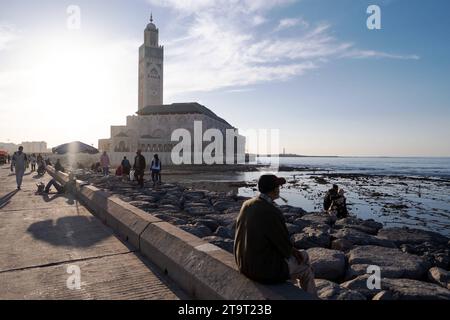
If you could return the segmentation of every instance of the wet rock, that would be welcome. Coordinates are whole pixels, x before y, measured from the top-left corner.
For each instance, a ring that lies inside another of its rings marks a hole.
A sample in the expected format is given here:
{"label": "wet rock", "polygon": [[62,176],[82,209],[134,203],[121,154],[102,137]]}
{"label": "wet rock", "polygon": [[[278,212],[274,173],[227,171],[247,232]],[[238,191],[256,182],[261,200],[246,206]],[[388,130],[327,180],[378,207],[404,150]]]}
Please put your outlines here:
{"label": "wet rock", "polygon": [[422,256],[425,259],[433,266],[439,267],[445,269],[450,268],[450,250],[445,247],[445,245],[427,242],[419,244],[401,244],[400,249],[405,252]]}
{"label": "wet rock", "polygon": [[381,267],[381,277],[386,278],[404,278],[419,279],[423,277],[427,271],[429,267],[428,263],[420,257],[401,252],[401,251],[395,248],[388,248],[376,246],[362,246],[351,250],[347,255],[350,268],[348,275],[355,276],[362,272],[365,273],[368,265],[375,265]]}
{"label": "wet rock", "polygon": [[164,214],[168,214],[170,215],[176,213],[181,213],[180,209],[176,206],[167,204],[168,205],[159,205],[158,208],[158,212]]}
{"label": "wet rock", "polygon": [[394,300],[394,298],[393,294],[389,291],[383,291],[385,290],[381,291],[372,298],[372,300]]}
{"label": "wet rock", "polygon": [[216,211],[222,212],[228,209],[232,209],[231,208],[235,209],[236,207],[236,202],[232,200],[220,200],[216,201],[213,201],[213,206]]}
{"label": "wet rock", "polygon": [[[356,291],[365,296],[366,298],[371,299],[377,294],[381,291],[381,289],[373,288],[374,289],[369,289],[368,283],[368,279],[370,284],[371,282],[369,278],[370,275],[365,274],[367,275],[362,275],[357,277],[354,279],[345,282],[341,284],[341,286],[347,289]],[[381,279],[380,283],[383,280]]]}
{"label": "wet rock", "polygon": [[340,251],[322,248],[312,248],[307,250],[314,273],[316,278],[330,280],[336,280],[340,279],[344,276],[345,272],[346,263],[345,259],[345,255]]}
{"label": "wet rock", "polygon": [[222,249],[229,252],[229,253],[233,253],[233,251],[234,241],[229,239],[223,238],[216,236],[207,236],[209,237],[204,237],[202,240],[206,241],[217,246]]}
{"label": "wet rock", "polygon": [[203,237],[211,236],[212,234],[211,230],[207,227],[201,224],[197,224],[193,225],[191,224],[189,225],[182,225],[178,227],[182,229],[184,229],[183,230],[192,234],[200,238],[205,238]]}
{"label": "wet rock", "polygon": [[353,244],[352,242],[345,239],[336,239],[331,242],[331,249],[338,250],[345,252],[346,252],[352,249],[353,248]]}
{"label": "wet rock", "polygon": [[334,226],[336,228],[350,228],[366,233],[373,235],[376,235],[380,229],[384,226],[380,223],[376,222],[373,220],[364,220],[353,217],[348,217],[343,219],[337,220]]}
{"label": "wet rock", "polygon": [[428,272],[428,279],[433,282],[440,285],[445,288],[450,290],[450,271],[447,271],[441,268],[436,267],[432,267]]}
{"label": "wet rock", "polygon": [[382,279],[381,281],[383,289],[390,291],[392,295],[394,300],[450,300],[450,290],[443,288],[436,284],[424,282],[416,280],[408,279]]}
{"label": "wet rock", "polygon": [[181,202],[179,198],[173,197],[167,197],[162,199],[157,203],[160,205],[172,205],[178,208],[182,207],[181,206]]}
{"label": "wet rock", "polygon": [[156,204],[144,201],[130,201],[129,204],[145,211],[152,209],[154,209],[158,208],[158,204],[157,206]]}
{"label": "wet rock", "polygon": [[312,227],[307,227],[302,230],[302,232],[295,234],[291,237],[295,247],[301,249],[307,249],[317,247],[329,248],[330,244],[331,238],[329,233],[320,229]]}
{"label": "wet rock", "polygon": [[350,228],[344,228],[336,231],[332,233],[332,237],[338,239],[344,239],[350,242],[354,245],[372,245],[386,247],[395,248],[395,244],[391,241],[386,239],[382,239],[377,236],[375,236]]}
{"label": "wet rock", "polygon": [[356,291],[347,289],[343,287],[336,283],[327,280],[321,279],[315,279],[316,286],[318,295],[319,298],[325,300],[366,300],[365,296]]}
{"label": "wet rock", "polygon": [[228,228],[221,226],[219,227],[218,227],[214,234],[216,236],[223,238],[230,239],[234,239],[234,236],[232,231]]}
{"label": "wet rock", "polygon": [[135,196],[134,199],[139,201],[154,202],[152,203],[157,202],[157,198],[151,196],[145,195],[137,195],[139,196]]}
{"label": "wet rock", "polygon": [[164,197],[166,193],[165,191],[159,191],[149,190],[147,189],[143,191],[143,193],[154,198],[158,201]]}
{"label": "wet rock", "polygon": [[204,216],[209,214],[213,214],[216,212],[212,207],[202,204],[192,204],[192,203],[187,206],[185,204],[184,210],[188,215],[193,216]]}
{"label": "wet rock", "polygon": [[378,235],[380,238],[387,239],[395,243],[398,247],[403,244],[417,245],[422,243],[427,242],[437,245],[444,245],[448,243],[449,239],[441,234],[434,232],[417,229],[411,229],[406,227],[400,228],[397,227],[393,228],[386,228],[379,231]]}
{"label": "wet rock", "polygon": [[310,222],[312,224],[322,224],[331,225],[333,221],[333,220],[328,214],[318,213],[310,213],[312,214],[307,214],[301,217],[302,220]]}
{"label": "wet rock", "polygon": [[290,235],[292,235],[298,233],[303,229],[297,225],[289,223],[286,223],[286,226]]}
{"label": "wet rock", "polygon": [[223,226],[227,226],[231,224],[234,224],[237,218],[238,214],[237,212],[232,212],[234,213],[222,214],[209,214],[205,217],[207,218],[216,220],[219,224]]}
{"label": "wet rock", "polygon": [[212,219],[204,218],[195,218],[195,221],[198,223],[200,223],[206,226],[213,232],[215,232],[219,226],[219,224],[216,220]]}
{"label": "wet rock", "polygon": [[196,200],[204,199],[205,197],[205,192],[203,191],[195,191],[189,190],[191,191],[185,191],[183,195],[185,199],[189,201]]}
{"label": "wet rock", "polygon": [[153,216],[157,218],[175,225],[184,225],[188,224],[188,221],[186,220],[171,216],[163,214],[154,214]]}
{"label": "wet rock", "polygon": [[291,221],[291,223],[296,225],[300,227],[300,230],[305,229],[303,228],[308,227],[312,226],[312,223],[310,221],[304,220],[300,218],[296,218],[295,220]]}

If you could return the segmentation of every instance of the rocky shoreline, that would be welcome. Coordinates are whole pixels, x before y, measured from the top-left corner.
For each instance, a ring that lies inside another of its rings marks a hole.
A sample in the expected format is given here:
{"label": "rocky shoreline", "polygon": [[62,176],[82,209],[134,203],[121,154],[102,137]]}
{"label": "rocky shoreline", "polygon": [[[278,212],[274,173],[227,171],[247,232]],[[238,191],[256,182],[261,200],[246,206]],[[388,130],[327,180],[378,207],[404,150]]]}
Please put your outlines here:
{"label": "rocky shoreline", "polygon": [[[383,228],[382,224],[373,220],[364,220],[352,217],[334,221],[326,214],[318,213],[309,213],[300,208],[286,205],[280,207],[286,219],[288,229],[295,247],[308,251],[314,269],[320,298],[330,300],[365,300],[369,299],[382,300],[417,299],[450,299],[450,239],[438,233],[405,227]],[[105,177],[90,173],[78,175],[79,179],[86,181],[108,192],[162,220],[169,222],[188,232],[229,252],[233,252],[235,221],[243,202],[249,199],[230,192],[218,192],[191,189],[175,184],[164,184],[153,189],[149,184],[143,189],[137,189],[134,184],[113,176]],[[379,266],[381,270],[381,289],[368,290],[367,281],[369,275],[366,268],[371,265]]]}

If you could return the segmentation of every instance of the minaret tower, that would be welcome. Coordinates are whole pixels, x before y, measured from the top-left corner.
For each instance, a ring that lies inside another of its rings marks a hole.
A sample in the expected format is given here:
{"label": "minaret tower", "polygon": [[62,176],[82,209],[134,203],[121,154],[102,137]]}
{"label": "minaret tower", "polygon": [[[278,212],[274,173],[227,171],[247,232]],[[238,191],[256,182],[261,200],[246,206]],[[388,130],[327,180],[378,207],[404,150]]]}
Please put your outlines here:
{"label": "minaret tower", "polygon": [[144,32],[144,44],[139,49],[139,93],[138,110],[150,105],[163,105],[163,70],[164,50],[163,46],[159,46],[159,31],[153,22],[153,18],[151,14],[150,21]]}

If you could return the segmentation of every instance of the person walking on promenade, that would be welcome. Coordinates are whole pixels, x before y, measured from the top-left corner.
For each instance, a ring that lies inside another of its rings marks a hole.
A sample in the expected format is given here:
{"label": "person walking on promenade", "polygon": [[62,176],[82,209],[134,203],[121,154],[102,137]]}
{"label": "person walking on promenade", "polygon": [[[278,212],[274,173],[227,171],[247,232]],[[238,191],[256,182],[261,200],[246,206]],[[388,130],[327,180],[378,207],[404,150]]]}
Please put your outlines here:
{"label": "person walking on promenade", "polygon": [[104,151],[100,159],[100,163],[103,170],[103,175],[105,176],[109,175],[109,171],[110,161],[109,157],[106,152],[107,151]]}
{"label": "person walking on promenade", "polygon": [[37,159],[35,154],[32,154],[30,157],[31,168],[31,172],[32,172],[36,171],[36,167]]}
{"label": "person walking on promenade", "polygon": [[9,165],[11,161],[11,157],[8,153],[7,160],[7,162]]}
{"label": "person walking on promenade", "polygon": [[157,153],[156,155],[155,153],[154,158],[151,163],[150,169],[153,183],[153,186],[157,185],[156,184],[156,183],[161,184],[161,168],[162,170],[161,162]]}
{"label": "person walking on promenade", "polygon": [[307,252],[303,250],[298,250],[292,245],[284,216],[274,201],[279,198],[280,186],[286,183],[285,178],[279,178],[274,175],[262,175],[257,183],[260,195],[244,202],[237,219],[234,249],[234,255],[239,271],[249,278],[255,281],[268,284],[282,283],[290,279],[296,281],[298,286],[317,298],[317,291],[314,280],[314,273],[310,264]]}
{"label": "person walking on promenade", "polygon": [[25,170],[27,166],[28,159],[27,155],[23,152],[23,148],[21,145],[18,149],[18,151],[13,154],[11,165],[11,171],[15,170],[17,186],[17,190],[21,190],[22,181]]}
{"label": "person walking on promenade", "polygon": [[135,171],[134,175],[136,180],[138,181],[138,185],[142,188],[144,187],[144,177],[145,173],[146,163],[145,157],[141,154],[141,149],[137,150],[136,155],[134,162],[133,168]]}

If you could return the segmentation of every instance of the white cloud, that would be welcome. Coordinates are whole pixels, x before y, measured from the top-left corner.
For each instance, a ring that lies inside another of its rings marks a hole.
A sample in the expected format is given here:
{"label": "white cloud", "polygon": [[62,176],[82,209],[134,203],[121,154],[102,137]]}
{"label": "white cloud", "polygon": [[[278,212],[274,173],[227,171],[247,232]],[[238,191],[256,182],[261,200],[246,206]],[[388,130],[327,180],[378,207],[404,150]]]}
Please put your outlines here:
{"label": "white cloud", "polygon": [[12,42],[17,38],[17,33],[13,27],[9,25],[3,24],[0,23],[0,50],[3,50],[7,48],[10,44]]}
{"label": "white cloud", "polygon": [[295,0],[148,0],[151,4],[166,7],[174,11],[177,21],[171,24],[170,36],[171,40],[161,42],[165,47],[165,81],[166,97],[170,100],[179,93],[198,91],[209,91],[226,88],[236,88],[265,82],[286,80],[303,74],[309,70],[321,67],[328,61],[340,58],[368,58],[417,59],[417,56],[398,55],[383,52],[358,49],[353,43],[341,41],[334,37],[330,25],[323,23],[311,23],[301,18],[284,18],[278,21],[272,30],[279,31],[298,26],[295,35],[282,36],[278,33],[267,31],[267,24],[275,22],[270,20],[269,10],[296,2]]}
{"label": "white cloud", "polygon": [[279,31],[297,26],[301,26],[306,28],[309,27],[309,23],[301,18],[287,18],[281,20],[275,30],[275,31]]}
{"label": "white cloud", "polygon": [[418,60],[421,58],[417,55],[406,55],[392,54],[384,52],[377,51],[371,50],[353,50],[348,52],[343,55],[344,57],[359,58],[388,58],[392,59],[409,60]]}

